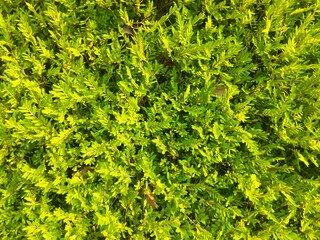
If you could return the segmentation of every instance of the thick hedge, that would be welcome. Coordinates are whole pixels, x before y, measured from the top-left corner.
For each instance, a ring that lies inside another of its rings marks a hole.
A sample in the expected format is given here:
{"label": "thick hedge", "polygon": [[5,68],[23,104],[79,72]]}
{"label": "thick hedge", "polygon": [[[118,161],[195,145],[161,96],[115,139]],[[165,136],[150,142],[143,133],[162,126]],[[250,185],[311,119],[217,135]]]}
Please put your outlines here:
{"label": "thick hedge", "polygon": [[130,0],[1,0],[0,11],[0,225],[0,239],[262,239],[319,239],[320,233],[319,167],[320,161],[320,0],[314,0],[194,0],[168,0],[162,1]]}

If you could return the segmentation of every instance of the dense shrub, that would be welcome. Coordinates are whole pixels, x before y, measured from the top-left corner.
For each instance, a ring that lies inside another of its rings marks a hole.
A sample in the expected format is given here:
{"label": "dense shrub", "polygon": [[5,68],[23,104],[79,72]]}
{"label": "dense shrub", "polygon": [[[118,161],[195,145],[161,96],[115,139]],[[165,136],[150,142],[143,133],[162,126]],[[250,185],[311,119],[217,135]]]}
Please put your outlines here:
{"label": "dense shrub", "polygon": [[240,0],[227,1],[204,0],[149,1],[145,0],[2,0],[0,19],[0,180],[0,239],[289,239],[320,239],[319,160],[320,154],[320,21],[319,16],[320,4],[319,0]]}

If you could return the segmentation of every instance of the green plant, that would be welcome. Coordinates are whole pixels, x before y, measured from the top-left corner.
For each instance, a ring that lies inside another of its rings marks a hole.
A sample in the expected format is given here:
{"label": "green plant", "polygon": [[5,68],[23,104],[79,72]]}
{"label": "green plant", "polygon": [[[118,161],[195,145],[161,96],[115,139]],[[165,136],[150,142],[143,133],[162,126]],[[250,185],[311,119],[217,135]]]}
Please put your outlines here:
{"label": "green plant", "polygon": [[320,143],[319,44],[320,38],[319,1],[269,0],[257,1],[202,1],[178,0],[174,1],[56,0],[35,1],[6,0],[0,8],[0,175],[0,235],[2,239],[248,239],[317,239],[320,234],[319,169]]}

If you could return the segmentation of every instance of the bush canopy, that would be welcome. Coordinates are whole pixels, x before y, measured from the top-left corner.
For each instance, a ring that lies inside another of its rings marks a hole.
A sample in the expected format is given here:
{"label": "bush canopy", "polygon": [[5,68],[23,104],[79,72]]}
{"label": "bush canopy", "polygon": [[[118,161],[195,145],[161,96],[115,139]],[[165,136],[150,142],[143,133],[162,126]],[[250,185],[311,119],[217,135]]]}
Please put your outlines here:
{"label": "bush canopy", "polygon": [[320,63],[320,0],[93,0],[1,0],[0,14],[0,239],[162,239],[298,239],[320,239]]}

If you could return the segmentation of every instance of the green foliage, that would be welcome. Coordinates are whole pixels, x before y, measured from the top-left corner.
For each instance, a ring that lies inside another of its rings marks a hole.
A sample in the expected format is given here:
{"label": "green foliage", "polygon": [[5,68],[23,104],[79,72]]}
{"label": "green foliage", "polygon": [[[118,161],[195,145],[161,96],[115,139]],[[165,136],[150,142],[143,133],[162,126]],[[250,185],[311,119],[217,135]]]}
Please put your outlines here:
{"label": "green foliage", "polygon": [[51,0],[37,1],[5,0],[0,10],[0,239],[289,239],[318,239],[320,235],[320,180],[319,176],[320,152],[320,34],[320,1],[274,0],[251,1],[177,0],[154,1],[144,0]]}

